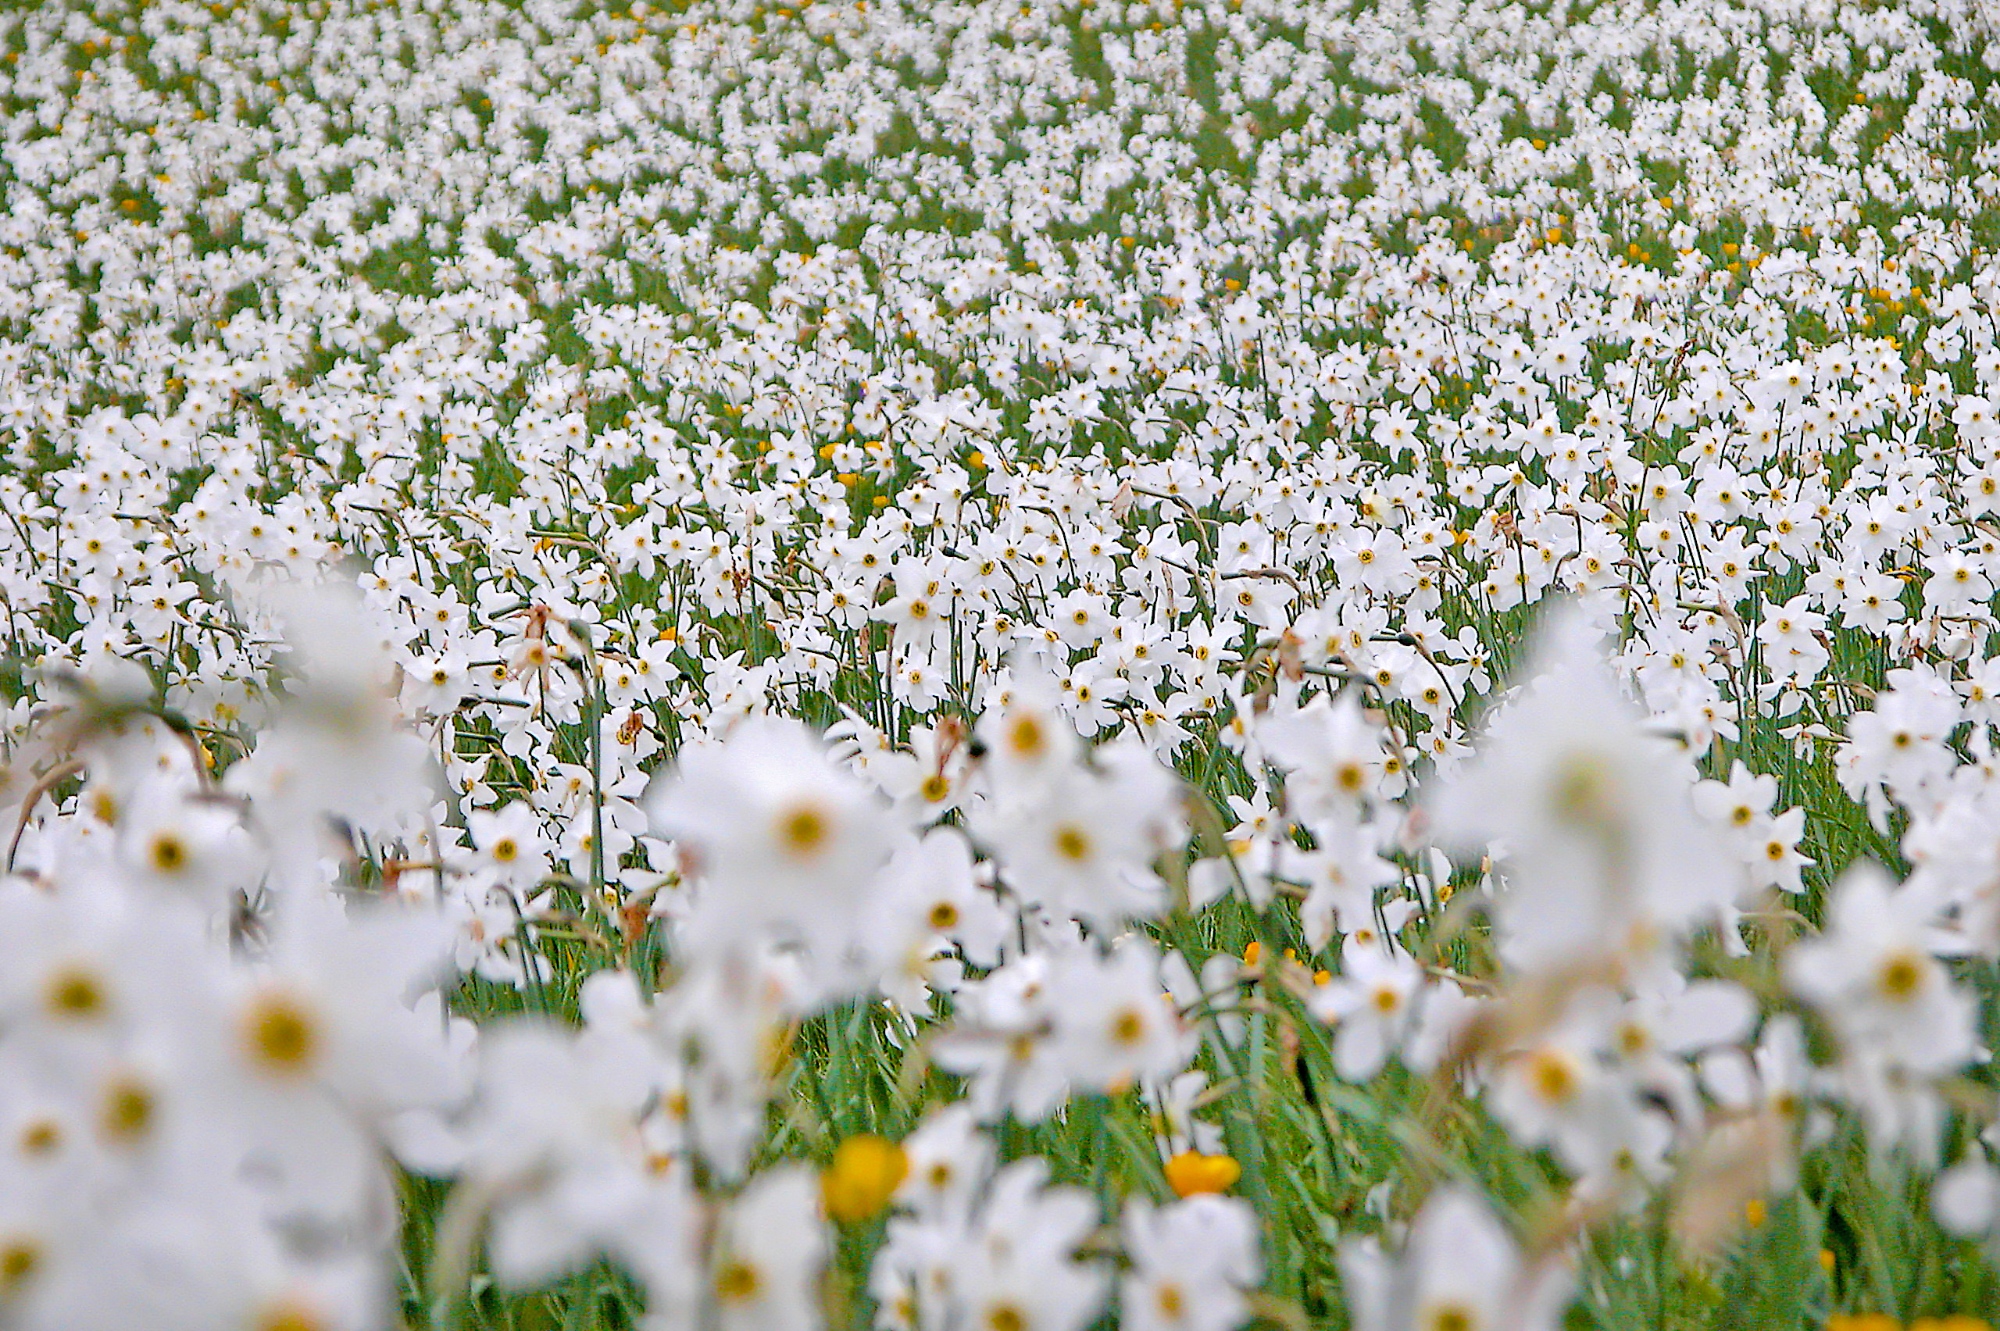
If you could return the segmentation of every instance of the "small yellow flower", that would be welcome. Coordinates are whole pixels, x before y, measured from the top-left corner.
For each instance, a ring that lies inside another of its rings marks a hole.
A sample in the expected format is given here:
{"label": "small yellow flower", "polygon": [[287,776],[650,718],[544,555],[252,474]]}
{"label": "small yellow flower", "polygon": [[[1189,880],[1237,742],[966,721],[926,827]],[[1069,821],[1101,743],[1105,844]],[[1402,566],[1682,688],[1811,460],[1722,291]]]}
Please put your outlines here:
{"label": "small yellow flower", "polygon": [[1241,1175],[1241,1166],[1229,1155],[1206,1155],[1192,1150],[1175,1155],[1165,1163],[1165,1173],[1168,1181],[1178,1196],[1184,1198],[1203,1193],[1220,1193],[1234,1185]]}
{"label": "small yellow flower", "polygon": [[853,1224],[870,1219],[882,1211],[908,1172],[908,1159],[901,1145],[876,1135],[862,1134],[847,1138],[837,1148],[831,1165],[822,1176],[822,1199],[828,1216]]}

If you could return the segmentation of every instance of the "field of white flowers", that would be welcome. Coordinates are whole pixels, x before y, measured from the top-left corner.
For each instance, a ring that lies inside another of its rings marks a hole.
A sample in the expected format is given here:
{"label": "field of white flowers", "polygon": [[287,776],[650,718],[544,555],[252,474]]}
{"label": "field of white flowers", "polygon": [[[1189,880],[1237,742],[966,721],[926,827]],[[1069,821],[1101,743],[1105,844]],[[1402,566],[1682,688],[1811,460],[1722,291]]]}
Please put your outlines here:
{"label": "field of white flowers", "polygon": [[2000,8],[1974,0],[226,0],[45,0],[0,18],[0,1331],[1306,1331],[1986,1330],[2000,1296],[2000,619]]}

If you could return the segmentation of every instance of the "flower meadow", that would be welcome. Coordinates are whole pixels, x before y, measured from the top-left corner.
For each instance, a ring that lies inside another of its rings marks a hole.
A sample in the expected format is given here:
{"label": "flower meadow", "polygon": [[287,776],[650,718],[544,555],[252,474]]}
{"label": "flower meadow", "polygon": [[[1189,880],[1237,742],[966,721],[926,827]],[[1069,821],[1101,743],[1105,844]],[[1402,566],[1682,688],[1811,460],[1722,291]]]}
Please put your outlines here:
{"label": "flower meadow", "polygon": [[48,0],[0,18],[0,1331],[1232,1331],[1563,1331],[1674,1328],[1986,1331],[2000,1304],[2000,623],[2000,12],[1971,0],[631,0]]}

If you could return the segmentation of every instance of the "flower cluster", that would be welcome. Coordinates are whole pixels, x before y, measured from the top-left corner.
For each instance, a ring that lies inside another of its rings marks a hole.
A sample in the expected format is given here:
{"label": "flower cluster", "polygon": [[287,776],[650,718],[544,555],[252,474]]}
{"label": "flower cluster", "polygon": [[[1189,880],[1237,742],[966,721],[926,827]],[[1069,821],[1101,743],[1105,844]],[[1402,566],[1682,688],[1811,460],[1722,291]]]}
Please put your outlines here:
{"label": "flower cluster", "polygon": [[2000,44],[1975,0],[1492,3],[1487,0],[818,0],[61,2],[0,16],[0,808],[0,1004],[0,1327],[377,1328],[409,1324],[1033,1330],[1348,1322],[1381,1331],[1677,1324],[1720,1298],[1768,1321],[1983,1311],[2000,1230],[2000,1108],[1985,1049],[2000,943],[2000,255]]}

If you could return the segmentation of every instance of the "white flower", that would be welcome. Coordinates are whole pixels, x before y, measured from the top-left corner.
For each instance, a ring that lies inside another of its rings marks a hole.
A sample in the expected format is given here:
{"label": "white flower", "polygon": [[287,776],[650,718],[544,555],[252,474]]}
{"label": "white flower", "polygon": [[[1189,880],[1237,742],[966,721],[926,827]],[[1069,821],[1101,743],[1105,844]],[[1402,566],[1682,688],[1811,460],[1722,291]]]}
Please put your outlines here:
{"label": "white flower", "polygon": [[1797,943],[1785,956],[1785,976],[1793,990],[1823,1013],[1840,1040],[1840,1085],[1869,1121],[1876,1150],[1903,1143],[1921,1160],[1935,1157],[1944,1109],[1932,1083],[1981,1056],[1973,997],[1954,983],[1944,965],[1931,955],[1922,913],[1873,865],[1862,861],[1845,873],[1831,895],[1828,929],[1821,937]]}
{"label": "white flower", "polygon": [[966,961],[985,968],[997,965],[1014,921],[989,889],[978,883],[970,850],[963,837],[953,829],[939,828],[901,844],[881,874],[871,908],[878,921],[861,941],[871,963],[880,971],[885,991],[909,1009],[922,1008],[922,985],[934,975],[934,962],[955,947]]}
{"label": "white flower", "polygon": [[1344,1244],[1340,1255],[1345,1287],[1358,1331],[1554,1331],[1569,1297],[1570,1277],[1553,1256],[1526,1257],[1481,1196],[1455,1185],[1430,1197],[1412,1224],[1401,1253],[1392,1259],[1371,1239]]}
{"label": "white flower", "polygon": [[1848,741],[1836,755],[1841,783],[1851,796],[1867,800],[1871,815],[1879,824],[1886,811],[1881,801],[1882,792],[1906,802],[1914,801],[1950,772],[1955,763],[1945,741],[1961,719],[1959,700],[1947,684],[1928,671],[1903,669],[1890,672],[1890,688],[1876,696],[1874,708],[1856,711],[1848,718]]}
{"label": "white flower", "polygon": [[1336,702],[1323,693],[1298,710],[1261,721],[1258,732],[1267,753],[1285,770],[1288,805],[1294,819],[1317,830],[1323,826],[1350,823],[1380,795],[1385,754],[1381,728],[1366,721],[1353,691],[1343,691]]}
{"label": "white flower", "polygon": [[482,1038],[478,1090],[462,1135],[464,1186],[479,1188],[492,1199],[491,1261],[498,1278],[518,1286],[535,1285],[577,1267],[604,1251],[628,1252],[646,1274],[672,1266],[671,1244],[650,1252],[645,1244],[671,1235],[676,1220],[691,1203],[682,1165],[654,1158],[640,1130],[641,1114],[657,1082],[657,1073],[626,1042],[574,1035],[541,1023],[522,1020],[498,1026]]}
{"label": "white flower", "polygon": [[1072,770],[1051,780],[1034,801],[990,808],[975,826],[1001,861],[1009,887],[1024,900],[1064,914],[1109,925],[1124,918],[1155,914],[1164,896],[1150,865],[1157,843],[1152,833],[1153,793],[1086,770]]}
{"label": "white flower", "polygon": [[461,1090],[440,1017],[416,1007],[416,998],[443,979],[447,945],[441,921],[428,910],[394,905],[356,906],[350,913],[331,897],[300,897],[283,902],[266,925],[266,944],[257,959],[231,976],[221,997],[208,1075],[222,1080],[255,1158],[288,1205],[360,1206],[375,1167],[373,1141],[375,1126],[406,1110],[447,1105]]}
{"label": "white flower", "polygon": [[1136,1331],[1230,1331],[1248,1319],[1250,1311],[1246,1295],[1261,1279],[1255,1212],[1241,1200],[1206,1193],[1157,1209],[1138,1199],[1127,1204],[1123,1222],[1126,1251],[1133,1267],[1120,1282],[1120,1325]]}
{"label": "white flower", "polygon": [[1574,964],[1594,954],[1643,956],[1732,904],[1738,885],[1691,806],[1692,772],[1666,742],[1647,734],[1602,665],[1591,633],[1573,612],[1544,634],[1541,667],[1524,693],[1494,716],[1474,763],[1454,774],[1435,802],[1441,832],[1461,846],[1504,837],[1506,885],[1497,902],[1505,952],[1514,965],[1536,968]]}
{"label": "white flower", "polygon": [[1940,1172],[1933,1181],[1931,1199],[1933,1213],[1942,1227],[1960,1237],[1989,1237],[2000,1215],[2000,1173],[1982,1155],[1972,1154]]}
{"label": "white flower", "polygon": [[719,1226],[710,1265],[707,1305],[721,1331],[810,1331],[822,1323],[818,1283],[826,1248],[816,1178],[804,1167],[788,1165],[757,1176],[726,1211]]}
{"label": "white flower", "polygon": [[702,881],[702,894],[686,922],[689,939],[709,945],[770,939],[799,943],[834,960],[858,927],[871,882],[892,849],[891,822],[885,806],[857,781],[834,767],[821,743],[800,723],[753,718],[736,726],[725,740],[684,750],[675,769],[649,787],[642,801],[656,833],[676,841]]}
{"label": "white flower", "polygon": [[1351,940],[1342,952],[1342,974],[1328,984],[1315,989],[1310,1006],[1315,1015],[1335,1026],[1333,1048],[1335,1071],[1345,1080],[1359,1082],[1373,1077],[1400,1045],[1416,1019],[1424,976],[1416,961],[1384,944],[1359,944]]}
{"label": "white flower", "polygon": [[981,1134],[969,1106],[960,1102],[934,1109],[903,1143],[908,1169],[894,1196],[897,1202],[927,1216],[964,1215],[990,1171],[996,1154],[992,1142]]}
{"label": "white flower", "polygon": [[1150,945],[1130,939],[1099,963],[1086,949],[1067,950],[1049,980],[1047,1002],[1055,1023],[1058,1054],[1076,1091],[1118,1091],[1141,1080],[1159,1081],[1182,1069],[1194,1053],[1193,1034],[1184,1028],[1161,979],[1158,956]]}
{"label": "white flower", "polygon": [[1818,938],[1801,941],[1786,954],[1785,975],[1796,992],[1822,1010],[1848,1041],[1883,1051],[1914,1070],[1939,1073],[1961,1065],[1976,1053],[1972,998],[1953,983],[1943,964],[1930,954],[1921,914],[1899,895],[1880,869],[1863,861],[1844,874],[1831,893],[1828,930]]}
{"label": "white flower", "polygon": [[1033,1157],[1006,1167],[995,1177],[989,1197],[960,1256],[960,1267],[954,1277],[951,1301],[961,1312],[959,1318],[943,1320],[939,1325],[1017,1326],[1026,1331],[1080,1331],[1101,1311],[1108,1289],[1107,1273],[1073,1256],[1098,1219],[1094,1199],[1079,1189],[1046,1187],[1047,1166]]}
{"label": "white flower", "polygon": [[148,787],[118,821],[121,858],[135,880],[209,911],[221,909],[233,893],[254,887],[261,857],[241,824],[240,809],[229,799],[175,790],[162,784]]}
{"label": "white flower", "polygon": [[478,856],[477,865],[491,875],[494,881],[523,896],[550,873],[549,846],[533,806],[517,800],[497,811],[473,810],[467,816],[468,829]]}

